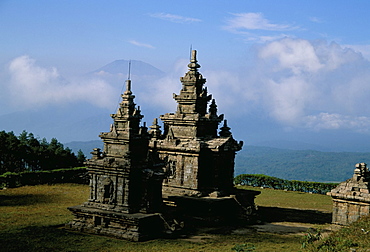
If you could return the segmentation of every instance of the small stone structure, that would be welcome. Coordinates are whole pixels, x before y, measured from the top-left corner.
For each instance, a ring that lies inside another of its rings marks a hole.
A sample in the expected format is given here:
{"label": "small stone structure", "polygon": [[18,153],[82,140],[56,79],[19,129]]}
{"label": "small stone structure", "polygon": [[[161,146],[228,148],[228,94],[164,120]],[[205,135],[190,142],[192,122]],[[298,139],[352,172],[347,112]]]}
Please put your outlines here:
{"label": "small stone structure", "polygon": [[74,220],[69,224],[69,228],[86,232],[108,235],[135,241],[139,241],[149,239],[159,235],[162,231],[163,225],[161,216],[157,214],[161,210],[162,200],[162,182],[164,173],[160,162],[155,162],[155,151],[148,153],[148,144],[150,137],[145,126],[139,126],[142,117],[140,108],[136,108],[131,90],[131,81],[127,80],[127,86],[116,114],[111,115],[114,121],[110,128],[110,132],[102,133],[100,136],[104,143],[104,150],[96,149],[92,152],[92,158],[86,162],[90,177],[90,193],[88,201],[81,206],[68,207],[75,216]]}
{"label": "small stone structure", "polygon": [[[156,118],[148,133],[146,126],[140,126],[142,115],[139,107],[136,107],[131,90],[131,80],[126,81],[126,90],[122,96],[122,100],[116,114],[111,115],[114,121],[110,128],[110,132],[101,133],[100,137],[104,143],[104,150],[94,149],[92,156],[86,163],[90,176],[90,193],[88,201],[80,206],[69,207],[76,218],[66,226],[72,229],[84,232],[103,234],[135,241],[140,241],[157,237],[162,234],[165,229],[173,231],[177,225],[182,226],[183,221],[201,221],[221,223],[243,219],[248,221],[254,218],[255,209],[254,198],[260,193],[255,191],[237,190],[233,185],[235,153],[242,148],[243,143],[235,141],[225,120],[218,134],[218,126],[223,120],[223,115],[217,115],[217,105],[204,86],[206,80],[198,71],[199,65],[196,58],[196,52],[194,49],[188,71],[181,79],[182,87],[179,95],[173,95],[178,104],[176,113],[169,113],[160,116],[164,129],[163,134]],[[163,204],[162,195],[167,203]]]}
{"label": "small stone structure", "polygon": [[341,183],[335,188],[328,193],[333,199],[333,218],[332,222],[335,224],[344,225],[348,225],[353,222],[357,220],[362,216],[370,214],[370,173],[365,162],[356,164],[353,177]]}

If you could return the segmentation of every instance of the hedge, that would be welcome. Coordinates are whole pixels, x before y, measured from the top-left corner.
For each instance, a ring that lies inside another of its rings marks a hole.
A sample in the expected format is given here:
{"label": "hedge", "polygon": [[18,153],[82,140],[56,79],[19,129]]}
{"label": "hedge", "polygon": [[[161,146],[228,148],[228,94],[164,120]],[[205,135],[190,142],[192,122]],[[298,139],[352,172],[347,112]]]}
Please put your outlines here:
{"label": "hedge", "polygon": [[0,189],[5,187],[10,188],[28,185],[48,184],[63,183],[71,183],[88,184],[88,176],[86,167],[77,167],[75,168],[70,168],[50,170],[46,171],[24,172],[16,173],[8,172],[0,175]]}
{"label": "hedge", "polygon": [[314,182],[291,180],[286,180],[261,174],[242,174],[234,177],[234,184],[239,185],[245,185],[257,187],[262,187],[276,189],[292,191],[308,192],[309,193],[325,194],[330,191],[338,185],[338,183],[328,183]]}

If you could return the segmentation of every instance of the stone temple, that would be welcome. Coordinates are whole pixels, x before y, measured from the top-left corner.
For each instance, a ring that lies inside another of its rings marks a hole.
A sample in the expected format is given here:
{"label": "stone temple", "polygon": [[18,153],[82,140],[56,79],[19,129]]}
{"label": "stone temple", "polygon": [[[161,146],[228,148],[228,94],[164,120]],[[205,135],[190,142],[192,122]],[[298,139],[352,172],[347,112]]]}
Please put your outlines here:
{"label": "stone temple", "polygon": [[[156,150],[161,158],[166,164],[165,170],[167,175],[163,184],[163,192],[170,195],[188,195],[207,196],[210,194],[217,196],[221,196],[230,195],[233,189],[233,180],[235,152],[242,148],[243,143],[234,140],[225,119],[222,129],[217,133],[219,124],[223,121],[223,115],[217,115],[217,106],[215,101],[204,86],[206,79],[197,71],[200,67],[196,59],[196,51],[193,51],[191,61],[188,66],[190,70],[181,78],[182,88],[179,95],[174,94],[173,97],[178,104],[176,113],[168,113],[159,117],[164,123],[162,135],[156,120],[151,128],[152,137],[149,143],[150,150]],[[211,102],[208,109],[208,103]]]}
{"label": "stone temple", "polygon": [[333,218],[332,222],[335,224],[344,225],[348,225],[353,222],[357,220],[362,216],[370,214],[370,173],[368,168],[365,163],[358,163],[355,168],[353,176],[349,179],[341,183],[327,194],[332,197],[333,201]]}
{"label": "stone temple", "polygon": [[[221,223],[243,219],[249,221],[253,218],[255,211],[254,198],[260,192],[237,190],[233,185],[235,153],[242,148],[242,142],[237,142],[232,136],[226,120],[223,120],[223,115],[218,115],[216,102],[204,87],[206,80],[200,73],[195,50],[193,50],[188,72],[180,79],[182,86],[179,95],[174,94],[174,98],[178,104],[176,112],[159,116],[163,123],[163,131],[156,117],[149,131],[145,125],[140,126],[143,115],[134,102],[135,97],[131,91],[131,80],[126,80],[126,90],[122,96],[122,101],[116,113],[111,115],[113,122],[109,132],[101,133],[100,137],[104,143],[104,150],[94,149],[92,156],[86,163],[90,178],[90,194],[87,202],[79,206],[69,207],[75,218],[66,226],[72,229],[84,232],[102,234],[135,241],[141,241],[157,237],[167,229],[174,230],[172,223],[192,223],[200,221]],[[218,129],[221,122],[224,126]]]}
{"label": "stone temple", "polygon": [[155,163],[154,152],[148,153],[148,143],[150,138],[146,126],[139,126],[142,117],[140,109],[136,108],[131,90],[131,81],[128,79],[126,90],[122,96],[122,100],[116,114],[111,115],[114,121],[110,128],[110,132],[102,133],[100,136],[104,143],[104,150],[96,149],[92,152],[92,158],[86,162],[90,178],[90,193],[88,201],[82,205],[68,208],[75,216],[74,220],[69,224],[70,228],[80,231],[107,235],[137,241],[149,239],[162,231],[162,220],[158,214],[151,214],[160,211],[162,200],[161,186],[163,178],[162,166],[160,162]]}

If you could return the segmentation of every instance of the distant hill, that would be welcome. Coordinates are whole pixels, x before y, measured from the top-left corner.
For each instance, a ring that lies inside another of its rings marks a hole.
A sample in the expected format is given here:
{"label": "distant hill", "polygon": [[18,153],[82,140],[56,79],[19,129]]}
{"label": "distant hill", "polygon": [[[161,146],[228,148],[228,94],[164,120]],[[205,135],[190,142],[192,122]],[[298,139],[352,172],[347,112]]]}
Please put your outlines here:
{"label": "distant hill", "polygon": [[341,182],[352,177],[355,164],[362,162],[370,164],[370,153],[350,152],[324,152],[312,150],[292,150],[258,146],[244,146],[242,151],[237,154],[235,168],[235,175],[244,174],[263,174],[278,177],[283,179],[322,182]]}
{"label": "distant hill", "polygon": [[63,143],[74,141],[97,140],[100,133],[109,130],[109,126],[112,120],[109,114],[116,111],[112,110],[110,111],[106,109],[93,107],[88,104],[73,104],[60,108],[50,106],[46,108],[34,111],[22,111],[0,116],[0,130],[13,131],[18,136],[24,129],[28,132],[33,133],[36,137],[50,139],[54,137]]}
{"label": "distant hill", "polygon": [[81,149],[87,158],[91,158],[91,154],[90,153],[94,148],[98,148],[103,149],[103,142],[100,140],[94,140],[90,141],[75,141],[67,143],[64,144],[64,146],[69,148],[75,153],[76,153]]}

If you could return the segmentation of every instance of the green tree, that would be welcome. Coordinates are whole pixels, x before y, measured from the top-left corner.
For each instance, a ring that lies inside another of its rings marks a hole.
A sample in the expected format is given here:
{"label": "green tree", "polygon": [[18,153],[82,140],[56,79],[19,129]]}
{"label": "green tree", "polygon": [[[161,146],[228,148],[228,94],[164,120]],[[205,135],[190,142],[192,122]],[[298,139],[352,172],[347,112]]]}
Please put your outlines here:
{"label": "green tree", "polygon": [[21,144],[17,137],[15,136],[13,132],[6,133],[5,131],[1,131],[0,134],[0,169],[1,173],[10,172],[18,172],[23,170],[24,168],[24,163],[22,163],[22,156],[24,156],[24,151],[21,147]]}
{"label": "green tree", "polygon": [[82,166],[86,160],[86,157],[81,149],[80,148],[77,154],[77,159],[79,166]]}
{"label": "green tree", "polygon": [[27,131],[23,131],[18,137],[12,132],[0,131],[0,174],[7,172],[37,171],[40,170],[49,170],[59,168],[75,167],[81,165],[85,159],[82,153],[78,159],[71,149],[65,147],[55,138],[51,139],[50,143],[44,138],[40,140],[34,137],[33,133],[27,133]]}

